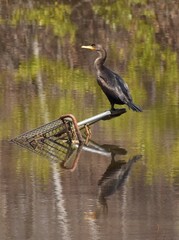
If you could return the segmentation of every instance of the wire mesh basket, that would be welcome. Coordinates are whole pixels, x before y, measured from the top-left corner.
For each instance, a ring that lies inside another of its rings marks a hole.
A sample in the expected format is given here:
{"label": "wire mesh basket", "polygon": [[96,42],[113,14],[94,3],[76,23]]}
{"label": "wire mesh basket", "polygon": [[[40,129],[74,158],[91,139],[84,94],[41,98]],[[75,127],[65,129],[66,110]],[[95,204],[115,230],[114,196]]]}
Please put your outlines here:
{"label": "wire mesh basket", "polygon": [[76,120],[73,115],[64,115],[58,119],[50,122],[30,131],[24,133],[12,139],[11,142],[13,142],[19,145],[37,153],[45,153],[46,152],[51,155],[55,155],[55,151],[59,153],[59,149],[61,148],[65,150],[69,148],[69,144],[76,141],[80,142],[82,141],[82,137],[78,128]]}
{"label": "wire mesh basket", "polygon": [[68,158],[70,158],[77,149],[80,148],[80,144],[84,142],[84,138],[82,137],[81,130],[86,128],[88,126],[95,123],[100,120],[108,120],[112,118],[116,117],[126,112],[125,109],[114,110],[116,112],[107,111],[92,117],[84,120],[78,123],[75,117],[71,114],[64,115],[57,119],[30,131],[24,133],[12,139],[11,142],[15,143],[32,151],[41,155],[49,157],[55,160],[65,160]]}

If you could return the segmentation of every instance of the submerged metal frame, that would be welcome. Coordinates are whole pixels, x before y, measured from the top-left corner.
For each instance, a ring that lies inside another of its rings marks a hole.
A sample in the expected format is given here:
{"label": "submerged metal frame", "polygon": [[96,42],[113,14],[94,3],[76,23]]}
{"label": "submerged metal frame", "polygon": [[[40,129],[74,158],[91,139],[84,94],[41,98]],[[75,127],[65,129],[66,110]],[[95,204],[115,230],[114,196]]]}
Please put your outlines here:
{"label": "submerged metal frame", "polygon": [[65,120],[69,118],[70,118],[73,123],[73,124],[75,128],[76,134],[79,142],[83,142],[83,138],[79,129],[77,121],[75,117],[73,117],[75,116],[71,114],[67,114],[62,116],[58,119],[61,119],[64,124],[65,124],[66,130],[69,140],[70,140],[70,136],[69,131],[71,131],[71,129],[69,129],[66,125]]}
{"label": "submerged metal frame", "polygon": [[[78,122],[73,114],[68,114],[64,115],[59,118],[41,126],[37,128],[24,133],[18,136],[10,141],[37,153],[44,155],[50,154],[56,158],[56,151],[58,152],[61,148],[66,149],[66,145],[65,147],[64,144],[77,144],[78,146],[83,143],[88,141],[90,137],[90,132],[87,131],[89,126],[101,120],[109,120],[115,117],[117,117],[126,112],[126,109],[118,109],[114,111],[107,111],[86,119],[82,121]],[[86,139],[84,139],[80,130],[86,129]]]}
{"label": "submerged metal frame", "polygon": [[[69,120],[69,119],[71,120],[74,126],[76,135],[77,135],[77,138],[80,143],[84,142],[82,135],[80,131],[81,130],[87,126],[89,126],[101,120],[109,120],[113,118],[117,117],[125,113],[126,111],[126,109],[122,108],[124,109],[117,109],[113,111],[111,111],[109,110],[94,116],[86,119],[79,122],[78,123],[74,115],[70,114],[63,115],[58,119],[61,119],[65,126],[69,141],[71,141],[71,133],[72,129],[68,126],[67,127],[66,120],[70,121]],[[55,135],[57,136],[63,133],[61,132],[60,132]],[[63,132],[64,134],[64,129]]]}

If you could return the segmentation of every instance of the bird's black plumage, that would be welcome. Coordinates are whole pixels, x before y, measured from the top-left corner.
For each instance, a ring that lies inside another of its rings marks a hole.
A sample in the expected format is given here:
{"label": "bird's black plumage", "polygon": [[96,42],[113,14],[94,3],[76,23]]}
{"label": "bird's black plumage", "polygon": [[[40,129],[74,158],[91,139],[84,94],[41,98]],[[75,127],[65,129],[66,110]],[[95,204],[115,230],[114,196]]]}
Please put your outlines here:
{"label": "bird's black plumage", "polygon": [[99,85],[107,97],[111,105],[111,110],[115,110],[114,108],[114,104],[117,104],[121,105],[125,104],[134,111],[139,112],[143,111],[142,110],[141,108],[134,104],[129,90],[128,86],[119,75],[109,69],[104,65],[107,55],[106,51],[101,45],[97,44],[97,45],[93,44],[89,46],[82,46],[82,48],[84,48],[92,50],[97,51],[98,55],[99,55],[97,59],[95,60],[94,64],[96,71],[97,77],[97,81]]}

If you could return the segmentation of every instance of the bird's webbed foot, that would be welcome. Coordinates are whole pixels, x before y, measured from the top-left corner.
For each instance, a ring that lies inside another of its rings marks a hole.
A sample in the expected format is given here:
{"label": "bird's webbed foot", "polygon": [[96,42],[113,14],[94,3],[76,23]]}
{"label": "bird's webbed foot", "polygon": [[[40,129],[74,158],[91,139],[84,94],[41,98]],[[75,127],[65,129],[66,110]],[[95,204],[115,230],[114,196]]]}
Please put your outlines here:
{"label": "bird's webbed foot", "polygon": [[114,104],[111,103],[111,107],[110,111],[115,111]]}
{"label": "bird's webbed foot", "polygon": [[114,105],[111,105],[111,107],[110,111],[113,112],[117,110],[117,109],[114,108]]}

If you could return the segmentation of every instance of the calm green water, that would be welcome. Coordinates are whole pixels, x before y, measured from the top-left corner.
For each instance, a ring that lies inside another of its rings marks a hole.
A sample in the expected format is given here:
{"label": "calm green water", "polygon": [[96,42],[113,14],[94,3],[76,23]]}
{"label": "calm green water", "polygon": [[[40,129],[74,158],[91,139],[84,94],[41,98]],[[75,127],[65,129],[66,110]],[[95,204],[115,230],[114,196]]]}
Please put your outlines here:
{"label": "calm green water", "polygon": [[[179,47],[178,37],[179,5],[177,1],[170,2],[137,0],[125,1],[100,1],[91,2],[65,1],[40,1],[16,2],[1,1],[0,17],[0,119],[0,240],[49,239],[86,239],[137,240],[166,239],[177,240],[179,236],[179,91],[179,67],[178,63]],[[92,126],[92,142],[78,151],[74,151],[66,165],[72,170],[63,170],[60,165],[66,153],[59,153],[59,160],[53,161],[48,157],[43,157],[10,143],[10,139],[24,132],[56,119],[63,114],[72,113],[79,121],[110,109],[108,101],[96,83],[93,65],[96,54],[79,47],[93,42],[102,43],[108,51],[106,65],[121,75],[128,84],[135,103],[143,108],[143,113],[136,113],[129,110],[122,116],[109,121],[102,121]],[[74,164],[75,156],[78,161]]]}

